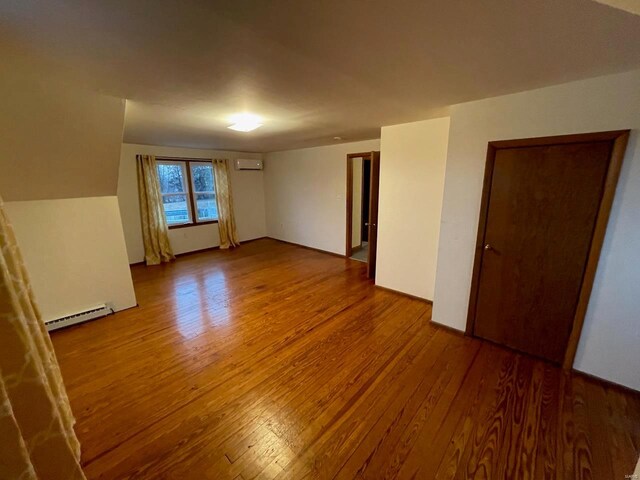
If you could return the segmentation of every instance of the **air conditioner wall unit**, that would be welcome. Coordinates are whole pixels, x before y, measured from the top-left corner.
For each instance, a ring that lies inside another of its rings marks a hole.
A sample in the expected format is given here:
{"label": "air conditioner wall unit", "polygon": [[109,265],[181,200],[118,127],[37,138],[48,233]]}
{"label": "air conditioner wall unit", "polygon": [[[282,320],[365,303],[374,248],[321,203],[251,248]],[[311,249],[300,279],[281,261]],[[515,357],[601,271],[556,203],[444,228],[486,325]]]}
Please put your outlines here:
{"label": "air conditioner wall unit", "polygon": [[236,159],[234,162],[235,170],[263,170],[263,161],[260,159]]}

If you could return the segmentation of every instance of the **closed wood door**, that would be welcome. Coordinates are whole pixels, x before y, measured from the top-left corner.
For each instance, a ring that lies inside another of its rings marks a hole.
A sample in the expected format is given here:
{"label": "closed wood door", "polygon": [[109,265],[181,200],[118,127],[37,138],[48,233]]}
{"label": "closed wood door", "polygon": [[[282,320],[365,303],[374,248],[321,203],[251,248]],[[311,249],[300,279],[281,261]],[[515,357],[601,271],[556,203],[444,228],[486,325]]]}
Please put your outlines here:
{"label": "closed wood door", "polygon": [[377,251],[378,214],[379,187],[380,165],[380,152],[371,152],[370,173],[369,207],[368,236],[368,263],[367,272],[369,278],[375,278]]}
{"label": "closed wood door", "polygon": [[571,333],[604,189],[613,145],[613,141],[589,141],[583,142],[501,148],[496,148],[489,179],[489,190],[475,310],[474,335],[556,362],[562,363]]}

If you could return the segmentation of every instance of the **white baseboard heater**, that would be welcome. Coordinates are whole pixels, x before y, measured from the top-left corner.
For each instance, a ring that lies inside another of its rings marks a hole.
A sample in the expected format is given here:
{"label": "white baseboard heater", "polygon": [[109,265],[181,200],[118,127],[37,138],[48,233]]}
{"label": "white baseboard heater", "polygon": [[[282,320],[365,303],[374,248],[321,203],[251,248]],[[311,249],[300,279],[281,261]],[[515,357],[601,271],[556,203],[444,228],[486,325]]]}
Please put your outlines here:
{"label": "white baseboard heater", "polygon": [[46,329],[50,331],[76,324],[84,322],[109,315],[110,314],[114,313],[113,308],[107,304],[102,304],[90,309],[79,312],[56,319],[45,322]]}

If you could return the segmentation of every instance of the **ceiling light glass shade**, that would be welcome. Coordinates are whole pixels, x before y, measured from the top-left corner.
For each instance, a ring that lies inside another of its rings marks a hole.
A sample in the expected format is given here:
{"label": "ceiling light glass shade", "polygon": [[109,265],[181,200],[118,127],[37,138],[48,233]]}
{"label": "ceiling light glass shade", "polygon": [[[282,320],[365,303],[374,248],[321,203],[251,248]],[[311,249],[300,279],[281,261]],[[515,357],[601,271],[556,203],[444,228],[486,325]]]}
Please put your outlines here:
{"label": "ceiling light glass shade", "polygon": [[245,114],[238,114],[231,117],[232,125],[228,126],[228,128],[236,131],[247,132],[254,130],[258,128],[263,125],[260,117],[256,115],[244,113]]}
{"label": "ceiling light glass shade", "polygon": [[228,128],[236,131],[247,132],[254,130],[263,125],[259,123],[237,123],[232,125],[228,126]]}

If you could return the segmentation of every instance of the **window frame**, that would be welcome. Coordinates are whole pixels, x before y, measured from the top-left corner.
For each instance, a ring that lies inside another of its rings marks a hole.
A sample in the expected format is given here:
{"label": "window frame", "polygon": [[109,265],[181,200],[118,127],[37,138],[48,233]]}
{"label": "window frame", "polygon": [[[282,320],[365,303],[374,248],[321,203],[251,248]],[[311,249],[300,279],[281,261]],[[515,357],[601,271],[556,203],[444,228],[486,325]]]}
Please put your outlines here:
{"label": "window frame", "polygon": [[[191,172],[191,163],[198,164],[206,164],[211,165],[212,171],[212,176],[215,176],[213,169],[213,163],[211,159],[197,159],[162,157],[156,157],[156,162],[160,164],[166,164],[179,165],[183,172],[183,177],[185,180],[185,193],[169,193],[165,194],[161,192],[162,197],[169,195],[184,195],[188,198],[187,207],[190,222],[168,225],[168,229],[174,229],[219,223],[219,219],[211,220],[198,220],[197,208],[195,196],[198,193],[210,193],[208,192],[195,192],[195,187]],[[214,178],[214,189],[213,194],[216,195],[215,188],[215,177]]]}
{"label": "window frame", "polygon": [[[214,199],[217,203],[217,193],[215,189],[215,174],[213,170],[213,165],[212,161],[205,161],[189,160],[186,165],[191,182],[190,186],[194,221],[198,224],[213,223],[218,223],[218,219],[208,219],[202,220],[198,219],[198,206],[196,197],[198,194],[211,195],[215,198]],[[192,174],[192,167],[198,165],[210,165],[212,169],[212,179],[213,183],[211,191],[196,191],[195,181]]]}

